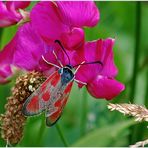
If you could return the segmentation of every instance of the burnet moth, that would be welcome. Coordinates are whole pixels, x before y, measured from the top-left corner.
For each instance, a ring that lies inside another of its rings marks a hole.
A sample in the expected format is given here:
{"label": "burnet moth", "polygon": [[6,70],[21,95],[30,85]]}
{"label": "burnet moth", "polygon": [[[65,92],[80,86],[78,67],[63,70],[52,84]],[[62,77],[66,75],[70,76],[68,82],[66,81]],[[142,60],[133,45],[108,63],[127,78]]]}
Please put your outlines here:
{"label": "burnet moth", "polygon": [[[60,66],[54,64],[49,62],[42,56],[43,60],[48,64],[54,66],[58,68],[58,70],[56,71],[47,78],[35,92],[30,95],[24,103],[23,106],[22,111],[25,116],[32,116],[37,115],[43,112],[45,112],[46,121],[46,125],[50,127],[51,126],[55,124],[61,116],[62,113],[68,99],[74,80],[75,81],[78,83],[80,83],[86,85],[86,83],[80,81],[76,79],[75,79],[75,75],[80,67],[82,66],[80,65],[93,64],[98,64],[96,63],[103,65],[102,62],[98,61],[92,62],[85,62],[85,61],[77,65],[73,66],[71,66],[69,57],[64,48],[59,40],[55,40],[55,43],[58,43],[63,51],[66,55],[69,61],[69,64],[65,66],[62,65],[62,64],[59,60],[54,51],[53,52],[53,53],[60,65]],[[72,71],[74,67],[77,67],[75,71],[74,72]]]}

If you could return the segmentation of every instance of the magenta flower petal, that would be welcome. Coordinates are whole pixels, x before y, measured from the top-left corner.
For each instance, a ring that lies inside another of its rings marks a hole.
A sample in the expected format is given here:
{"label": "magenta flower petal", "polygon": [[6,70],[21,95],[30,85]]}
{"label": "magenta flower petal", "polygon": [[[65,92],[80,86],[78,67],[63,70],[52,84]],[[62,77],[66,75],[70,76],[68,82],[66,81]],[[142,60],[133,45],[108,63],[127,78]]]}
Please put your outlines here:
{"label": "magenta flower petal", "polygon": [[[118,72],[116,67],[114,63],[113,51],[114,39],[109,38],[104,40],[100,39],[96,41],[92,42],[90,42],[86,43],[85,50],[85,56],[86,60],[90,62],[93,61],[98,61],[98,60],[102,62],[103,65],[101,71],[99,73],[103,75],[112,77],[116,76],[117,72]],[[95,65],[97,66],[96,63]],[[90,55],[91,53],[91,57]]]}
{"label": "magenta flower petal", "polygon": [[31,2],[5,2],[5,3],[0,1],[0,27],[4,27],[9,26],[15,24],[21,20],[22,18],[21,14],[18,11],[18,9],[23,9],[27,7],[30,3]]}
{"label": "magenta flower petal", "polygon": [[15,66],[28,70],[35,70],[39,69],[39,61],[41,57],[44,52],[44,44],[42,40],[38,36],[32,28],[29,22],[25,24],[19,28],[17,33],[15,36],[2,51],[0,54],[0,64],[3,63],[12,64]]}
{"label": "magenta flower petal", "polygon": [[92,82],[90,81],[99,74],[100,75],[112,77],[116,76],[117,72],[118,72],[116,67],[114,63],[113,55],[113,51],[112,49],[114,44],[114,40],[109,38],[105,40],[100,39],[96,41],[88,42],[85,45],[84,53],[85,57],[86,58],[80,57],[86,62],[91,62],[98,61],[102,62],[103,65],[99,64],[91,64],[84,66],[81,67],[76,76],[76,78],[87,83]]}
{"label": "magenta flower petal", "polygon": [[72,32],[62,33],[61,36],[61,41],[65,48],[69,50],[76,50],[80,48],[80,46],[83,46],[84,44],[84,33],[83,29],[79,28],[74,28],[70,31]]}
{"label": "magenta flower petal", "polygon": [[75,49],[82,44],[84,44],[84,32],[81,27],[88,26],[90,27],[95,26],[99,19],[99,13],[97,7],[96,7],[94,2],[38,2],[34,7],[31,12],[31,21],[32,25],[38,32],[43,40],[50,45],[51,44],[56,40],[60,40],[68,50],[71,49]]}
{"label": "magenta flower petal", "polygon": [[69,26],[76,27],[82,27],[86,26],[91,27],[95,26],[98,22],[100,17],[99,15],[99,11],[94,2],[90,1],[88,2],[80,1],[74,2],[59,1],[61,2],[56,2],[56,3],[59,8],[60,13],[61,17],[65,23]]}
{"label": "magenta flower petal", "polygon": [[87,85],[87,88],[90,94],[96,98],[104,98],[108,100],[112,99],[118,95],[119,95],[120,92],[124,90],[125,86],[121,83],[117,81],[114,79],[109,78],[101,76],[102,75],[98,75],[92,82]]}
{"label": "magenta flower petal", "polygon": [[[120,92],[124,90],[124,85],[121,83],[115,80],[114,77],[117,73],[117,69],[114,63],[113,52],[112,47],[113,49],[114,41],[114,40],[109,38],[105,40],[102,40],[102,39],[95,41],[91,42],[87,42],[85,45],[84,54],[85,55],[84,58],[85,62],[90,62],[99,61],[103,64],[92,64],[84,65],[81,67],[76,75],[76,79],[80,80],[87,83],[87,88],[90,94],[95,97],[98,98],[104,98],[109,100],[117,96]],[[84,85],[79,85],[79,87],[82,87]],[[83,57],[80,58],[83,59]]]}
{"label": "magenta flower petal", "polygon": [[100,74],[108,76],[113,77],[117,75],[118,71],[114,63],[113,48],[114,43],[114,39],[109,38],[105,40],[99,40],[97,46],[101,47],[99,48],[100,56],[99,54],[99,59],[103,64],[103,68]]}
{"label": "magenta flower petal", "polygon": [[12,75],[12,71],[11,70],[10,65],[4,64],[0,64],[0,83],[4,83],[8,82],[7,77],[11,76]]}
{"label": "magenta flower petal", "polygon": [[1,2],[0,0],[0,27],[8,26],[12,24],[15,24],[20,18],[21,17],[17,17],[14,13],[11,13],[11,11],[9,11],[4,3],[5,2]]}
{"label": "magenta flower petal", "polygon": [[61,33],[66,32],[67,32],[68,29],[67,26],[62,23],[60,19],[58,14],[59,14],[57,7],[54,2],[40,2],[35,5],[36,6],[32,9],[31,14],[31,22],[33,26],[39,33],[44,40],[48,43],[53,43],[55,39],[60,39],[60,37]]}
{"label": "magenta flower petal", "polygon": [[30,2],[28,1],[10,1],[6,2],[6,5],[9,10],[13,10],[12,9],[16,10],[20,9],[24,9],[30,5]]}
{"label": "magenta flower petal", "polygon": [[29,23],[27,23],[20,27],[19,29],[16,36],[17,36],[17,43],[15,49],[15,53],[13,58],[13,64],[14,64],[19,67],[28,70],[34,70],[38,69],[39,63],[38,63],[41,57],[44,52],[44,44],[36,32],[34,31]]}

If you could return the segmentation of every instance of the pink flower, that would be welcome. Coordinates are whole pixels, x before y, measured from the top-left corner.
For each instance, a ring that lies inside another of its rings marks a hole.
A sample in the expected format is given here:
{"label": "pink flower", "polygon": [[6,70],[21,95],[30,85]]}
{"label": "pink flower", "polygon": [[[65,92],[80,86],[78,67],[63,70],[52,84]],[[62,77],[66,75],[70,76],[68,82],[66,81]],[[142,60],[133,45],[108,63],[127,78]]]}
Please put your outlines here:
{"label": "pink flower", "polygon": [[99,12],[94,2],[38,2],[35,6],[30,13],[31,21],[25,24],[19,28],[17,33],[13,39],[8,44],[3,50],[0,54],[0,66],[4,68],[0,68],[0,78],[6,80],[6,78],[12,74],[10,69],[8,70],[3,66],[9,66],[8,69],[12,65],[28,71],[36,70],[42,72],[48,76],[52,73],[51,72],[56,70],[56,68],[52,66],[47,65],[42,58],[42,54],[48,62],[53,63],[57,65],[59,64],[53,54],[53,50],[54,50],[59,60],[65,65],[69,64],[68,58],[63,52],[60,46],[53,41],[60,40],[64,47],[69,57],[72,66],[79,64],[83,61],[88,62],[100,61],[103,64],[89,64],[81,66],[76,75],[77,79],[86,83],[87,83],[87,88],[91,95],[97,98],[111,99],[116,96],[122,91],[124,90],[124,85],[114,79],[117,74],[117,69],[113,61],[113,54],[112,47],[113,49],[114,40],[110,39],[93,41],[94,42],[85,42],[83,27],[85,26],[92,27],[98,23],[99,17]]}
{"label": "pink flower", "polygon": [[8,82],[8,80],[6,78],[13,73],[11,71],[10,65],[8,65],[2,64],[4,65],[0,65],[1,66],[0,73],[0,83],[3,84]]}
{"label": "pink flower", "polygon": [[4,2],[0,1],[0,27],[4,27],[12,25],[18,23],[23,17],[19,11],[19,9],[23,9],[27,7],[29,7],[27,6],[31,3],[29,2],[24,2],[12,1]]}
{"label": "pink flower", "polygon": [[[67,63],[67,57],[61,53],[61,50],[59,46],[55,45],[54,41],[59,38],[64,45],[69,51],[70,58],[75,60],[71,60],[72,64],[77,63],[75,62],[80,62],[79,55],[82,55],[83,50],[77,50],[83,48],[84,42],[84,31],[80,27],[86,26],[90,27],[96,25],[99,19],[99,12],[94,2],[39,2],[34,7],[31,12],[31,22],[25,24],[19,28],[17,33],[11,41],[3,50],[0,54],[0,64],[1,66],[4,60],[6,64],[10,64],[27,70],[37,70],[44,71],[49,70],[49,66],[43,62],[41,56],[44,55],[46,59],[53,63],[58,64],[54,56],[53,56],[52,50],[54,49],[62,63],[65,64]],[[68,10],[70,12],[67,12],[67,8]],[[83,12],[83,14],[79,12]],[[77,11],[77,13],[74,12]]]}
{"label": "pink flower", "polygon": [[54,1],[56,2],[40,2],[36,4],[36,5],[32,10],[30,16],[31,18],[31,22],[34,29],[37,30],[42,39],[48,44],[52,44],[55,40],[59,40],[63,43],[64,47],[68,49],[68,50],[73,49],[71,50],[80,48],[80,45],[83,45],[84,41],[84,32],[82,28],[83,27],[87,26],[88,27],[92,27],[96,25],[98,23],[99,19],[99,12],[94,2],[91,1],[87,2],[70,2],[62,1],[58,2]]}
{"label": "pink flower", "polygon": [[115,80],[114,78],[117,74],[117,69],[114,63],[113,54],[113,53],[112,49],[114,44],[114,40],[110,38],[109,38],[105,40],[100,39],[100,40],[90,42],[86,42],[84,50],[85,54],[85,59],[84,57],[85,62],[99,61],[103,64],[91,64],[82,66],[76,76],[76,78],[82,81],[87,83],[87,86],[86,86],[91,95],[95,97],[96,98],[100,98],[111,99],[117,96],[120,92],[124,90],[124,85],[121,83]]}

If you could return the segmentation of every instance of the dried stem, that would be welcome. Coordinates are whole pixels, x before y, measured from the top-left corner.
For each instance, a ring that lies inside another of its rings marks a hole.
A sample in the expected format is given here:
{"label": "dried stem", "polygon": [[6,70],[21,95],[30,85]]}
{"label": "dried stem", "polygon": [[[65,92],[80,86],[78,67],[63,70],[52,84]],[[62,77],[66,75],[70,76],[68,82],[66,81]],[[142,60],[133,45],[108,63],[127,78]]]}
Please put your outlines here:
{"label": "dried stem", "polygon": [[148,139],[147,139],[143,141],[140,141],[136,143],[135,144],[130,146],[130,148],[132,148],[143,147],[148,144]]}
{"label": "dried stem", "polygon": [[147,109],[144,107],[139,105],[131,104],[125,104],[127,103],[123,104],[114,104],[110,103],[108,106],[108,109],[112,110],[110,111],[116,110],[124,114],[125,115],[129,115],[135,117],[135,121],[140,121],[138,122],[143,121],[147,121],[148,123],[148,109]]}
{"label": "dried stem", "polygon": [[9,145],[12,144],[17,144],[21,139],[23,135],[23,131],[26,119],[26,118],[22,113],[22,106],[24,102],[40,85],[45,79],[45,77],[40,73],[36,72],[32,71],[34,72],[31,72],[22,76],[19,76],[16,81],[15,85],[12,89],[12,94],[11,96],[7,98],[7,104],[5,105],[5,109],[6,109],[5,113],[0,115],[1,132],[1,136]]}

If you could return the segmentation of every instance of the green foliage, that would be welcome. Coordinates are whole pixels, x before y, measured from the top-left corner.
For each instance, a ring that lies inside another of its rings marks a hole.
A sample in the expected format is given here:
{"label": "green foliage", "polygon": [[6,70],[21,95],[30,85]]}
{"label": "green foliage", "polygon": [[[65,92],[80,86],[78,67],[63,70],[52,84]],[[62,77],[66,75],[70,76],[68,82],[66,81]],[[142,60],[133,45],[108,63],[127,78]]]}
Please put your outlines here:
{"label": "green foliage", "polygon": [[92,147],[106,147],[111,145],[114,146],[118,146],[119,142],[121,147],[127,144],[127,140],[126,136],[128,135],[129,131],[125,130],[132,125],[136,124],[135,123],[133,120],[128,120],[126,121],[125,121],[113,124],[107,125],[105,127],[99,128],[96,129],[91,132],[90,132],[85,136],[79,140],[73,145],[71,146],[82,147],[80,146],[85,147],[85,146]]}

